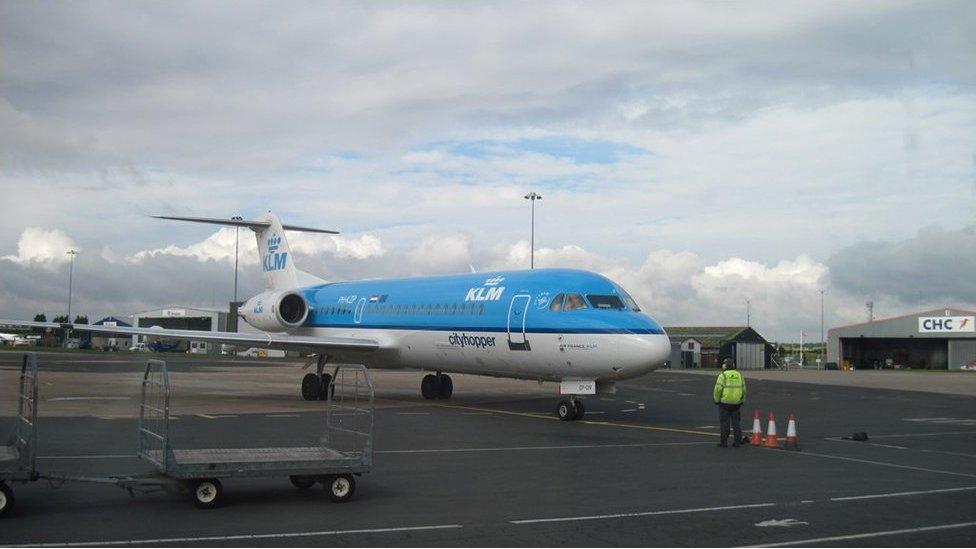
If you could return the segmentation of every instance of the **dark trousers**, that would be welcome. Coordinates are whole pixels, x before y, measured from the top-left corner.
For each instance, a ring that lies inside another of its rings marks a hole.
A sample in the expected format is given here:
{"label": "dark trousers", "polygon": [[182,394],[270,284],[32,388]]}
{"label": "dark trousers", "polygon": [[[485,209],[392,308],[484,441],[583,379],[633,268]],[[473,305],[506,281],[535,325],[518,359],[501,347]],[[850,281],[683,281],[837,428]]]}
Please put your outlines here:
{"label": "dark trousers", "polygon": [[740,412],[741,404],[723,404],[719,403],[719,414],[721,430],[721,440],[722,444],[726,444],[730,431],[730,421],[734,437],[733,442],[737,444],[742,440],[742,434],[740,424]]}

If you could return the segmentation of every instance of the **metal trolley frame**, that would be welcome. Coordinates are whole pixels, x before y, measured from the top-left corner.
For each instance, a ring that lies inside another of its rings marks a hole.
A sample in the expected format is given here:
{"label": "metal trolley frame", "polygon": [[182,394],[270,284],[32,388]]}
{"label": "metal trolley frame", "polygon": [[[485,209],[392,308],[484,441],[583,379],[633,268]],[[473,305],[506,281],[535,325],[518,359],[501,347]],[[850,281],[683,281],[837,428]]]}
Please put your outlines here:
{"label": "metal trolley frame", "polygon": [[363,365],[337,365],[330,383],[325,414],[325,429],[318,445],[297,447],[224,448],[178,449],[171,445],[171,386],[165,361],[148,360],[142,378],[137,441],[138,456],[155,467],[157,472],[143,475],[88,477],[45,474],[36,470],[38,369],[35,353],[25,353],[21,369],[18,414],[9,445],[0,448],[0,517],[8,514],[14,503],[13,493],[5,481],[24,482],[46,479],[60,483],[71,481],[113,484],[133,494],[163,490],[189,493],[196,507],[211,508],[219,503],[223,490],[220,479],[240,477],[288,477],[295,487],[305,490],[321,482],[333,501],[346,502],[355,494],[355,477],[370,471],[372,464],[374,409],[374,389],[369,371]]}
{"label": "metal trolley frame", "polygon": [[222,488],[219,478],[288,476],[295,487],[307,488],[321,481],[334,501],[346,501],[352,497],[356,486],[353,476],[368,472],[371,466],[374,406],[374,390],[368,370],[363,365],[339,365],[332,376],[326,410],[325,431],[318,446],[179,449],[171,445],[170,408],[171,389],[166,363],[158,360],[149,360],[143,376],[138,433],[138,454],[140,458],[154,465],[162,477],[182,483],[191,492],[198,507],[212,507],[221,496]]}
{"label": "metal trolley frame", "polygon": [[9,513],[14,503],[14,493],[6,482],[28,482],[37,480],[39,475],[36,469],[36,431],[38,380],[38,373],[36,353],[29,352],[23,354],[19,381],[18,408],[14,426],[5,446],[0,446],[0,518]]}

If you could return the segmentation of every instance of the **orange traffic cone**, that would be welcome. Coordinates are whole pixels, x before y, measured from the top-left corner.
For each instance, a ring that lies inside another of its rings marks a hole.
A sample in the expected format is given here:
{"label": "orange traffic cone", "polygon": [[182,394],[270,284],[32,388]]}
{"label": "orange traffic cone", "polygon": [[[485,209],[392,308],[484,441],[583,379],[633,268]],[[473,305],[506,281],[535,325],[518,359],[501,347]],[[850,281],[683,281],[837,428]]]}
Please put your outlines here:
{"label": "orange traffic cone", "polygon": [[762,446],[762,430],[760,417],[760,413],[759,409],[755,409],[754,415],[753,422],[752,434],[750,440],[750,444],[756,446]]}
{"label": "orange traffic cone", "polygon": [[774,412],[771,410],[769,414],[769,420],[767,434],[764,445],[765,447],[778,448],[779,446],[777,435]]}
{"label": "orange traffic cone", "polygon": [[797,439],[797,432],[795,415],[792,412],[789,417],[786,439],[786,449],[799,450]]}

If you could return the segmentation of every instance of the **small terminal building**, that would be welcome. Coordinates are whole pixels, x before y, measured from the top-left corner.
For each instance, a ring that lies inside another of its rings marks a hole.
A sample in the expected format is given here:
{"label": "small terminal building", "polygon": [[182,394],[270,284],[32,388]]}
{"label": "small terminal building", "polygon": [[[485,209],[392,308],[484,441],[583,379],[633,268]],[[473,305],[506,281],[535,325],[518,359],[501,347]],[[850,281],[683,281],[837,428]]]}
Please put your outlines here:
{"label": "small terminal building", "polygon": [[713,327],[664,327],[673,346],[669,363],[671,368],[715,368],[720,366],[721,359],[727,356],[734,358],[739,369],[764,369],[770,366],[773,348],[761,335],[749,326]]}
{"label": "small terminal building", "polygon": [[[93,333],[91,336],[91,345],[93,349],[102,350],[112,349],[113,350],[126,350],[130,348],[132,344],[132,336],[111,334],[101,334]],[[109,316],[97,321],[92,325],[100,326],[123,327],[127,328],[132,326],[130,322],[113,316]]]}
{"label": "small terminal building", "polygon": [[[182,307],[171,307],[141,312],[133,315],[133,326],[141,328],[150,328],[157,326],[167,329],[186,330],[195,330],[204,332],[221,331],[227,331],[228,312],[224,310]],[[167,342],[163,350],[178,351],[198,353],[220,354],[221,350],[220,344],[192,341],[188,342],[173,340],[173,343]],[[145,336],[133,336],[133,345],[145,342]]]}
{"label": "small terminal building", "polygon": [[866,369],[897,368],[955,370],[964,366],[976,364],[976,311],[953,308],[943,308],[829,329],[827,340],[827,361],[845,369]]}

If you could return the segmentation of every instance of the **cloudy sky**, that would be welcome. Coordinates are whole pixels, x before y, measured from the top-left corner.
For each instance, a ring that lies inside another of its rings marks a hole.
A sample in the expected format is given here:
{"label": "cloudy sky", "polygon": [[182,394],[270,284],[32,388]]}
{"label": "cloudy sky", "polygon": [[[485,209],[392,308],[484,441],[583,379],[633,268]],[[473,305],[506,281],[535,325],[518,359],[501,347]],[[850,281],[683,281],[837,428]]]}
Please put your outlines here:
{"label": "cloudy sky", "polygon": [[[0,318],[66,310],[67,248],[78,248],[73,311],[100,317],[177,304],[220,307],[232,294],[234,233],[149,219],[148,213],[255,217],[270,209],[290,223],[340,229],[342,236],[294,235],[292,241],[300,267],[331,280],[528,267],[529,204],[521,197],[532,189],[545,197],[537,204],[536,265],[589,268],[617,279],[663,324],[743,324],[750,299],[753,325],[773,339],[820,338],[820,289],[825,290],[827,326],[863,320],[868,299],[880,317],[942,304],[976,307],[976,6],[969,2],[694,3],[456,2],[411,3],[229,2],[1,2],[0,15]],[[260,291],[254,240],[242,232],[242,295]]]}

